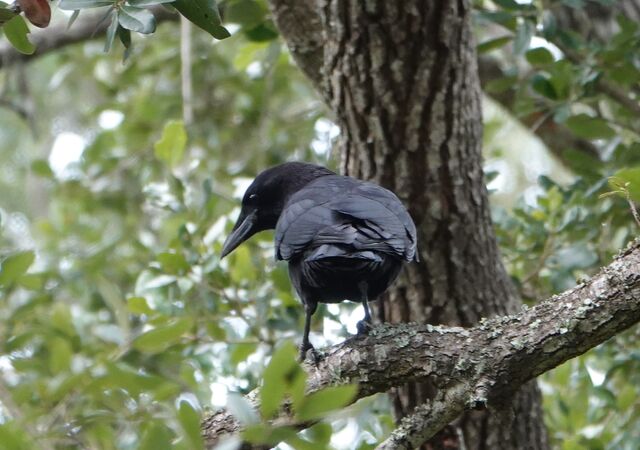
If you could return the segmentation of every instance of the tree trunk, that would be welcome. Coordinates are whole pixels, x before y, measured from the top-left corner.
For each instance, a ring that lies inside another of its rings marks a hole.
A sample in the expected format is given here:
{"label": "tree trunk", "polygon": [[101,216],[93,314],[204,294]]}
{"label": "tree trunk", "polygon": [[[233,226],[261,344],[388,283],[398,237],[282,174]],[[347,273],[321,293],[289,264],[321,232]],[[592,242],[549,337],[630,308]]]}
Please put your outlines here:
{"label": "tree trunk", "polygon": [[[481,95],[468,1],[450,0],[414,0],[401,2],[329,0],[320,5],[320,20],[324,35],[323,92],[341,127],[340,147],[343,171],[353,176],[375,181],[393,190],[408,206],[418,228],[418,244],[421,262],[408,267],[394,287],[379,304],[378,315],[381,320],[393,322],[417,321],[426,323],[471,326],[483,317],[514,313],[520,305],[500,259],[490,217],[488,197],[483,178],[481,155],[482,134]],[[543,449],[548,447],[540,406],[540,396],[535,383],[531,383],[512,398],[505,399],[503,407],[494,406],[489,411],[469,413],[425,448],[508,449]],[[392,393],[396,413],[403,417],[435,393],[430,386],[413,383]]]}

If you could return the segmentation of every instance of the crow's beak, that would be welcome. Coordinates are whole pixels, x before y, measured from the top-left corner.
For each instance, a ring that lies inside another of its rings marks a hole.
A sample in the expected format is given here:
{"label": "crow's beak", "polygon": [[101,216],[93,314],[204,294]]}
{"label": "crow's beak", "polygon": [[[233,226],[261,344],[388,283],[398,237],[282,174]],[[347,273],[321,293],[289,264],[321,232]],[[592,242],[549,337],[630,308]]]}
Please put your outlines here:
{"label": "crow's beak", "polygon": [[227,238],[222,248],[221,258],[223,258],[230,253],[243,242],[254,234],[254,225],[256,221],[256,212],[252,211],[251,213],[245,215],[242,211],[231,233]]}

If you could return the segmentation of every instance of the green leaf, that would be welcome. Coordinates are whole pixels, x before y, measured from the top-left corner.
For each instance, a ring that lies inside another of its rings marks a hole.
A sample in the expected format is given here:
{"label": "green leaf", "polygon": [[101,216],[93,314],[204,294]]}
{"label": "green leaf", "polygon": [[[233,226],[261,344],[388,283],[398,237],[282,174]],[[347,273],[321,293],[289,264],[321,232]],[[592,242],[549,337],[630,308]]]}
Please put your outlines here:
{"label": "green leaf", "polygon": [[67,304],[59,302],[54,304],[50,318],[50,322],[53,328],[61,332],[67,336],[72,337],[76,336],[76,331],[70,309]]}
{"label": "green leaf", "polygon": [[73,351],[70,343],[68,340],[61,337],[55,337],[48,342],[49,352],[49,366],[51,371],[54,375],[67,370],[71,367],[71,362],[73,355]]}
{"label": "green leaf", "polygon": [[143,333],[136,338],[133,342],[133,347],[141,351],[152,354],[161,352],[180,342],[183,336],[192,326],[192,321],[187,318],[179,318],[172,321],[166,325],[159,326]]}
{"label": "green leaf", "polygon": [[154,32],[156,28],[156,21],[154,15],[146,9],[129,6],[124,6],[119,9],[118,18],[119,23],[123,28],[143,34],[150,34]]}
{"label": "green leaf", "polygon": [[200,429],[200,418],[198,413],[193,408],[189,402],[183,400],[180,403],[178,411],[178,419],[186,439],[188,442],[188,448],[195,450],[203,449],[204,445]]}
{"label": "green leaf", "polygon": [[230,357],[232,364],[236,365],[240,362],[245,361],[249,355],[253,354],[256,350],[257,346],[257,343],[247,342],[245,343],[238,343],[233,345]]}
{"label": "green leaf", "polygon": [[108,6],[112,6],[116,1],[100,0],[61,0],[59,4],[59,8],[65,10],[78,10],[99,7]]}
{"label": "green leaf", "polygon": [[169,166],[172,167],[179,163],[183,156],[186,147],[187,137],[183,122],[178,120],[172,120],[165,124],[161,138],[154,144],[155,156]]}
{"label": "green leaf", "polygon": [[315,443],[322,446],[322,448],[327,448],[330,442],[333,432],[331,424],[327,423],[319,422],[314,425],[306,430],[305,435],[309,438]]}
{"label": "green leaf", "polygon": [[538,73],[534,75],[531,79],[531,85],[534,90],[535,91],[543,96],[553,100],[556,100],[558,97],[554,87],[551,83],[548,78],[543,75]]}
{"label": "green leaf", "polygon": [[23,251],[25,252],[14,253],[3,260],[0,266],[0,285],[8,286],[13,283],[28,270],[35,258],[35,255],[33,251]]}
{"label": "green leaf", "polygon": [[294,435],[289,438],[286,441],[287,444],[292,447],[296,450],[317,450],[320,448],[326,448],[326,446],[320,447],[316,443],[307,441],[309,440],[304,439],[297,435]]}
{"label": "green leaf", "polygon": [[33,54],[35,51],[35,47],[28,39],[27,35],[30,32],[28,27],[24,20],[21,16],[15,16],[4,24],[3,28],[5,35],[15,49],[24,54]]}
{"label": "green leaf", "polygon": [[616,132],[602,119],[589,116],[585,114],[581,114],[570,117],[566,120],[566,125],[579,137],[590,140],[601,139],[609,139],[616,136]]}
{"label": "green leaf", "polygon": [[570,96],[572,88],[580,80],[576,80],[575,73],[575,69],[571,62],[565,59],[562,59],[553,63],[550,69],[550,82],[553,86],[555,92],[558,99],[568,99]]}
{"label": "green leaf", "polygon": [[266,21],[253,28],[244,31],[245,36],[251,41],[256,42],[264,42],[272,40],[278,37],[278,33],[275,27],[271,21]]}
{"label": "green leaf", "polygon": [[275,351],[270,361],[263,374],[263,385],[260,391],[261,404],[260,405],[262,417],[265,419],[271,418],[278,410],[283,400],[286,393],[287,387],[294,371],[301,368],[297,361],[297,351],[295,346],[291,342],[287,342]]}
{"label": "green leaf", "polygon": [[35,174],[41,177],[50,179],[54,178],[53,172],[49,165],[48,161],[44,159],[35,159],[31,164],[31,171]]}
{"label": "green leaf", "polygon": [[228,30],[222,26],[219,12],[215,0],[177,0],[171,4],[186,18],[197,26],[206,31],[217,39],[224,39],[230,36]]}
{"label": "green leaf", "polygon": [[41,274],[24,274],[18,278],[16,282],[19,286],[24,288],[28,290],[37,291],[42,290],[45,282],[45,277]]}
{"label": "green leaf", "polygon": [[515,55],[522,55],[529,47],[531,39],[535,30],[534,25],[530,21],[526,20],[518,26],[514,40],[513,47]]}
{"label": "green leaf", "polygon": [[517,20],[514,14],[508,12],[502,11],[492,11],[482,10],[478,12],[478,17],[486,21],[495,23],[505,27],[510,30],[515,32],[517,28]]}
{"label": "green leaf", "polygon": [[132,297],[127,299],[127,308],[130,313],[137,314],[150,314],[154,312],[152,308],[148,304],[144,297]]}
{"label": "green leaf", "polygon": [[107,53],[110,51],[113,45],[118,27],[118,14],[113,10],[111,19],[111,23],[107,29],[104,47],[104,52]]}
{"label": "green leaf", "polygon": [[142,437],[142,439],[138,447],[138,450],[154,450],[168,448],[173,448],[173,438],[171,430],[161,423],[154,423],[147,427]]}
{"label": "green leaf", "polygon": [[240,246],[232,253],[232,264],[230,267],[230,275],[233,282],[238,284],[246,282],[246,280],[255,280],[257,275],[257,271],[253,264],[251,257],[251,252],[247,246]]}
{"label": "green leaf", "polygon": [[351,403],[354,399],[357,393],[357,385],[342,385],[340,386],[334,386],[325,388],[306,397],[298,410],[296,410],[296,417],[300,420],[305,421],[318,419],[323,417],[330,412],[343,407]]}
{"label": "green leaf", "polygon": [[506,76],[492,80],[487,83],[485,88],[486,92],[491,93],[500,93],[512,88],[515,86],[518,80],[517,76]]}
{"label": "green leaf", "polygon": [[23,430],[21,426],[17,426],[16,422],[8,421],[0,424],[0,442],[2,442],[2,447],[6,449],[17,450],[29,450],[34,448],[35,442],[32,442],[27,432]]}
{"label": "green leaf", "polygon": [[488,40],[481,43],[477,46],[477,53],[486,53],[491,51],[502,47],[508,43],[513,39],[513,36],[504,36]]}
{"label": "green leaf", "polygon": [[190,268],[189,264],[181,253],[174,253],[165,252],[158,254],[157,258],[161,265],[164,271],[171,274],[181,274],[187,272]]}
{"label": "green leaf", "polygon": [[120,26],[119,26],[117,30],[117,35],[120,41],[125,48],[124,56],[123,57],[123,61],[126,61],[130,55],[132,48],[131,31]]}
{"label": "green leaf", "polygon": [[14,11],[8,8],[4,7],[0,7],[0,27],[17,15]]}
{"label": "green leaf", "polygon": [[534,66],[539,65],[546,65],[550,64],[554,62],[554,58],[552,53],[547,49],[543,47],[538,47],[533,49],[528,50],[525,54],[527,61]]}
{"label": "green leaf", "polygon": [[225,22],[236,23],[242,26],[249,28],[255,27],[263,21],[266,13],[266,10],[262,7],[260,3],[254,0],[237,0],[229,3],[225,10]]}
{"label": "green leaf", "polygon": [[265,424],[247,425],[242,433],[242,437],[244,441],[254,444],[268,445],[270,447],[274,447],[281,442],[295,437],[298,431],[294,428],[287,426],[274,427],[273,425]]}
{"label": "green leaf", "polygon": [[634,65],[627,61],[623,61],[616,67],[611,68],[608,73],[610,77],[613,81],[622,84],[629,85],[640,82],[640,71]]}
{"label": "green leaf", "polygon": [[625,168],[620,170],[609,180],[609,184],[615,189],[616,188],[615,183],[619,184],[621,182],[626,184],[625,188],[628,192],[631,199],[636,202],[640,202],[640,166],[629,168]]}

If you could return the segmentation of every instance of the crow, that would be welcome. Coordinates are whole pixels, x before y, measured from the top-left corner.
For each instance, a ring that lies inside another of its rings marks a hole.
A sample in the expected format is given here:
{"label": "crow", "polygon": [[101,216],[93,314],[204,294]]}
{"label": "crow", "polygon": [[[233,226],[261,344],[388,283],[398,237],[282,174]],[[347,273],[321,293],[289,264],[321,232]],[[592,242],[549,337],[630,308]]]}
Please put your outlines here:
{"label": "crow", "polygon": [[416,228],[408,212],[394,193],[375,184],[346,176],[341,176],[322,166],[299,162],[289,162],[265,170],[259,174],[245,192],[239,217],[223,246],[221,257],[225,257],[239,245],[256,233],[268,229],[275,229],[275,259],[288,261],[289,277],[305,308],[306,315],[303,339],[300,349],[300,361],[304,360],[308,350],[314,349],[309,340],[310,322],[318,303],[335,303],[347,300],[363,303],[364,319],[358,323],[358,333],[365,333],[372,323],[368,302],[374,300],[388,288],[398,275],[404,261],[418,261],[416,249]]}

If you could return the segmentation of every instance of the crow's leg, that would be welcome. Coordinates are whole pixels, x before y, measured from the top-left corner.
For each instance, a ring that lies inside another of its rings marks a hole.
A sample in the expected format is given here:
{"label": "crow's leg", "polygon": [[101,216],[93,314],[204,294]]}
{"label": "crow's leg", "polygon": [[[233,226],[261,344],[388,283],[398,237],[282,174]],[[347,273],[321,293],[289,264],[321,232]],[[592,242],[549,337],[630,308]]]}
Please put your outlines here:
{"label": "crow's leg", "polygon": [[313,345],[309,342],[310,324],[312,315],[314,314],[317,308],[317,303],[311,303],[305,302],[305,322],[303,338],[300,348],[299,362],[303,362],[305,360],[306,356],[308,350],[312,350],[315,359],[317,360],[317,356],[315,352]]}
{"label": "crow's leg", "polygon": [[370,310],[368,303],[368,289],[367,284],[363,282],[358,285],[360,291],[362,304],[364,309],[364,316],[363,320],[359,321],[357,325],[358,334],[367,334],[372,325],[372,320]]}

